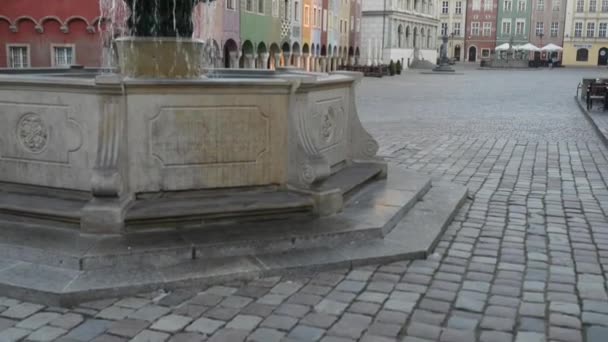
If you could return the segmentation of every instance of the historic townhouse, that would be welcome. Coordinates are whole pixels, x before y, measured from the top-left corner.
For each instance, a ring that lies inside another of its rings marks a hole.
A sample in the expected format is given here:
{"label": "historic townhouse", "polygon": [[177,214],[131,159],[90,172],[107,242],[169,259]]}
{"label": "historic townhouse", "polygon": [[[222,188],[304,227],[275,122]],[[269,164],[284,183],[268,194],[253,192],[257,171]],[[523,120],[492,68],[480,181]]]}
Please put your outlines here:
{"label": "historic townhouse", "polygon": [[415,58],[428,60],[434,63],[437,57],[437,37],[439,20],[434,0],[365,0],[362,5],[362,25],[361,34],[362,58],[364,63],[371,64],[400,60],[404,66],[408,66]]}
{"label": "historic townhouse", "polygon": [[[531,26],[529,36],[529,41],[536,46],[541,47],[551,43],[559,46],[563,45],[566,10],[566,0],[532,0],[531,17]],[[538,53],[543,60],[551,56],[544,53]],[[553,52],[553,57],[558,57],[558,52]]]}
{"label": "historic townhouse", "polygon": [[[360,49],[361,0],[218,0],[197,5],[193,14],[195,27],[194,37],[206,41],[211,62],[217,67],[242,68],[275,68],[279,66],[295,66],[318,71],[334,70],[340,65],[354,62]],[[126,21],[128,10],[120,0],[100,0],[84,0],[46,0],[43,7],[37,0],[0,0],[0,61],[0,67],[18,68],[37,67],[60,67],[79,64],[89,67],[108,66],[112,56],[111,44],[112,38],[127,34]],[[109,11],[99,10],[112,7],[116,9],[111,19]]]}
{"label": "historic townhouse", "polygon": [[608,21],[608,0],[572,0],[567,3],[567,7],[564,34],[564,47],[562,63],[565,65],[581,66],[608,65],[608,41],[607,37]]}
{"label": "historic townhouse", "polygon": [[528,43],[530,32],[530,26],[531,0],[498,0],[498,8],[496,24],[497,26],[496,45],[499,45],[510,42],[515,45],[520,45]]}
{"label": "historic townhouse", "polygon": [[438,41],[438,45],[442,43],[442,36],[449,36],[448,51],[448,56],[454,58],[458,61],[464,60],[465,50],[464,48],[465,38],[467,0],[440,0],[438,4],[439,8],[440,29],[437,37]]}
{"label": "historic townhouse", "polygon": [[476,62],[484,58],[489,58],[496,45],[496,37],[498,29],[496,23],[498,8],[498,0],[469,0],[467,3],[465,40],[465,60],[471,62]]}

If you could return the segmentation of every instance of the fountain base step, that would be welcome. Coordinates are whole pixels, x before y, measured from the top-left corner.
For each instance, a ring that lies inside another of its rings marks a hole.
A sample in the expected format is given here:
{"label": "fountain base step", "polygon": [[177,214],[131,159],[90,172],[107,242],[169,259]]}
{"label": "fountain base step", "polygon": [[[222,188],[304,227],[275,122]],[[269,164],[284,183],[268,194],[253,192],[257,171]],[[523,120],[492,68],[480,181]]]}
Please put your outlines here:
{"label": "fountain base step", "polygon": [[53,305],[71,305],[88,300],[132,294],[137,292],[212,284],[234,280],[242,280],[294,271],[314,271],[340,266],[348,266],[412,258],[425,258],[435,246],[439,237],[466,198],[466,187],[450,184],[432,184],[429,177],[394,168],[390,170],[388,178],[374,181],[352,195],[340,213],[326,217],[306,217],[248,222],[213,224],[203,229],[181,229],[159,232],[131,233],[119,236],[98,236],[82,235],[75,231],[43,227],[30,223],[0,220],[0,294]]}

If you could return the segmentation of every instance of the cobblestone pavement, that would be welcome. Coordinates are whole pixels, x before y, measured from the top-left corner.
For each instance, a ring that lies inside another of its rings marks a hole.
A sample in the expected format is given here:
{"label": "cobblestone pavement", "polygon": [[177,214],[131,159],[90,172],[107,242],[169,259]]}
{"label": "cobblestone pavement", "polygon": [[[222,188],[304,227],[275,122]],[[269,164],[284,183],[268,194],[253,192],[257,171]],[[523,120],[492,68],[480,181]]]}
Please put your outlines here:
{"label": "cobblestone pavement", "polygon": [[155,293],[83,304],[73,309],[51,308],[0,297],[0,340],[117,341],[319,341],[327,342],[366,341],[525,342],[548,341],[608,341],[608,298],[605,269],[608,265],[608,185],[608,149],[602,144],[573,101],[576,85],[582,76],[597,75],[597,70],[485,71],[469,70],[463,75],[438,76],[409,73],[400,77],[364,80],[360,89],[360,111],[365,124],[381,143],[382,153],[399,166],[469,186],[472,196],[458,214],[430,259],[285,277],[165,294]]}

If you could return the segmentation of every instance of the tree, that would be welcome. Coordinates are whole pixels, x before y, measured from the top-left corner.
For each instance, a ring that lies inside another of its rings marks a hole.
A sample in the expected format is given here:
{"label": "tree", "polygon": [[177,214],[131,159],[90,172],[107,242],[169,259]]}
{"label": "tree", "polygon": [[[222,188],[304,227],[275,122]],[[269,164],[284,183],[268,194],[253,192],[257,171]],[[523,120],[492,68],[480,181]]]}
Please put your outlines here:
{"label": "tree", "polygon": [[402,70],[402,66],[400,60],[398,60],[396,64],[396,74],[399,75],[400,75]]}
{"label": "tree", "polygon": [[395,65],[392,59],[389,64],[389,70],[390,76],[394,76],[396,71],[395,69]]}
{"label": "tree", "polygon": [[128,25],[134,36],[143,37],[191,37],[194,29],[192,18],[192,13],[195,6],[200,2],[205,2],[208,0],[125,0],[128,6],[131,14],[128,21]]}

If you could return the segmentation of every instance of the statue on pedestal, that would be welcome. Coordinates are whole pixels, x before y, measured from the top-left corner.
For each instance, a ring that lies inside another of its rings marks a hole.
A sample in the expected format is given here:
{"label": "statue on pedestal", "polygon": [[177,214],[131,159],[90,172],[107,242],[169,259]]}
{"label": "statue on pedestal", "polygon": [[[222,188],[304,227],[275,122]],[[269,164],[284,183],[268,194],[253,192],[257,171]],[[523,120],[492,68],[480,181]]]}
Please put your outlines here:
{"label": "statue on pedestal", "polygon": [[445,35],[442,38],[442,44],[440,48],[440,53],[439,64],[435,69],[434,67],[433,71],[438,72],[454,72],[454,70],[450,67],[449,62],[448,53],[447,55],[448,48],[447,43],[448,45],[448,37],[449,36]]}

